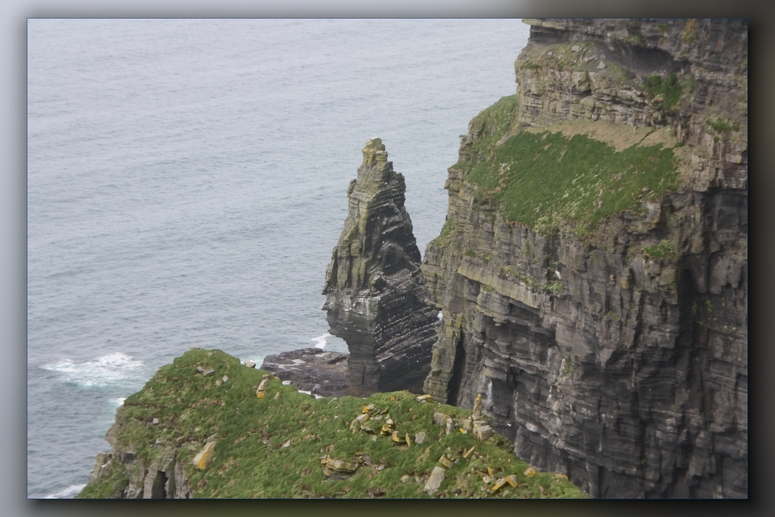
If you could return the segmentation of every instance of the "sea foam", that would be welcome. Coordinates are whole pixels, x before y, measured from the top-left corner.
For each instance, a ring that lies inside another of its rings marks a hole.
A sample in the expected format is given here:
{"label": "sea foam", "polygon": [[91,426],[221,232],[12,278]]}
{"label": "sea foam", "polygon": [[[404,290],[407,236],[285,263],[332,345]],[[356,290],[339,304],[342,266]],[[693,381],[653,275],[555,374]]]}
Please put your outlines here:
{"label": "sea foam", "polygon": [[327,343],[327,338],[332,336],[330,335],[332,334],[326,333],[322,335],[311,339],[311,341],[315,342],[315,347],[320,349],[324,349],[326,347]]}
{"label": "sea foam", "polygon": [[138,380],[138,372],[144,365],[143,361],[134,360],[128,355],[121,352],[114,352],[97,358],[93,360],[80,362],[67,359],[54,363],[43,365],[42,369],[58,372],[64,376],[64,382],[72,383],[84,387],[102,387],[132,383]]}
{"label": "sea foam", "polygon": [[82,491],[86,484],[79,484],[75,485],[72,485],[58,492],[45,496],[44,499],[71,499]]}

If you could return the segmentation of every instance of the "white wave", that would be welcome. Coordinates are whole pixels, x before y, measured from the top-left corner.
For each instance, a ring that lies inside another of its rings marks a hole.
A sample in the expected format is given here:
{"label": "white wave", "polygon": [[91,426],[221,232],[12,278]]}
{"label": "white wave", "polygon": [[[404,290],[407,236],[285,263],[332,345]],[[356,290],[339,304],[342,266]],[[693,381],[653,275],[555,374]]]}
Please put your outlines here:
{"label": "white wave", "polygon": [[322,335],[311,339],[311,341],[315,342],[315,347],[320,349],[324,349],[327,344],[327,338],[332,336],[330,335],[332,334],[326,333]]}
{"label": "white wave", "polygon": [[245,359],[241,360],[241,364],[243,364],[244,365],[246,361],[251,361],[256,364],[255,368],[259,369],[263,364],[264,358],[264,356],[257,356],[255,357],[249,357]]}
{"label": "white wave", "polygon": [[124,404],[124,401],[127,399],[124,397],[118,397],[120,398],[112,399],[112,400],[118,408]]}
{"label": "white wave", "polygon": [[78,485],[72,485],[56,493],[45,496],[44,499],[71,499],[81,492],[86,485],[87,484],[80,484]]}
{"label": "white wave", "polygon": [[111,385],[124,384],[128,381],[137,381],[136,372],[145,365],[142,361],[133,360],[130,356],[121,352],[114,352],[90,361],[78,362],[68,359],[42,366],[42,369],[59,372],[65,376],[65,381],[85,387],[103,387]]}

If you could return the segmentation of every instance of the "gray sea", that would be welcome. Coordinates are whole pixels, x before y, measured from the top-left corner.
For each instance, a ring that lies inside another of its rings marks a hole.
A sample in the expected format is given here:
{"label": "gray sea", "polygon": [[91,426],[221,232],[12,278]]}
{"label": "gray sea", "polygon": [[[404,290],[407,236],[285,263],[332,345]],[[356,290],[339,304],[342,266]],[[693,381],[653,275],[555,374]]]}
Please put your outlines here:
{"label": "gray sea", "polygon": [[260,363],[265,355],[311,346],[346,352],[345,342],[330,336],[322,307],[325,270],[347,214],[346,189],[362,159],[361,150],[367,139],[381,136],[396,170],[406,175],[408,208],[421,251],[441,230],[446,212],[445,169],[456,162],[458,145],[470,119],[501,97],[515,93],[513,62],[527,41],[529,29],[519,20],[368,20],[32,19],[28,29],[28,498],[72,498],[86,483],[97,453],[110,448],[103,438],[124,398],[140,389],[156,370],[193,346],[216,349]]}

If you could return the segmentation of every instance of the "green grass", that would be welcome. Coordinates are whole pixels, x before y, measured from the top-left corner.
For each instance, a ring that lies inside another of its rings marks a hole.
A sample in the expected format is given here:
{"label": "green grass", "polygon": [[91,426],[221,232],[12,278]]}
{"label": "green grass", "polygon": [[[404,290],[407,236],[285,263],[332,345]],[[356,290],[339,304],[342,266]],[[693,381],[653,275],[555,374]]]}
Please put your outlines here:
{"label": "green grass", "polygon": [[[366,399],[351,397],[315,399],[277,381],[269,381],[265,398],[257,399],[255,393],[264,372],[240,365],[238,360],[220,351],[193,350],[160,369],[141,391],[127,398],[116,417],[121,427],[116,440],[124,450],[134,450],[146,465],[162,450],[177,449],[177,462],[184,466],[194,498],[368,498],[373,496],[393,498],[429,498],[415,478],[429,475],[443,454],[461,459],[449,469],[436,497],[451,498],[516,498],[541,496],[554,498],[587,497],[580,489],[550,472],[528,477],[523,474],[529,465],[512,455],[512,445],[499,435],[483,442],[457,430],[446,436],[444,428],[433,423],[434,410],[459,418],[470,416],[470,411],[446,405],[417,402],[416,396],[406,391],[376,394]],[[349,426],[367,404],[375,405],[374,415],[384,409],[396,423],[396,430],[413,438],[421,430],[427,434],[426,443],[396,447],[389,437],[350,430]],[[121,465],[114,464],[109,474],[86,486],[80,497],[115,497],[128,479]],[[349,479],[329,480],[324,475],[320,460],[326,454],[335,459],[364,460]],[[495,470],[497,478],[515,474],[519,484],[515,489],[507,485],[492,495],[481,478],[488,466]],[[211,464],[201,472],[195,469],[191,460],[210,438],[217,440]],[[215,367],[215,375],[206,377],[197,374],[196,366]],[[461,452],[475,445],[477,450],[471,458],[463,460]],[[228,381],[216,387],[216,380],[228,375]],[[153,418],[159,418],[159,424],[152,424]]]}
{"label": "green grass", "polygon": [[662,96],[662,106],[669,108],[676,106],[680,100],[683,94],[683,87],[676,74],[672,73],[665,77],[658,75],[649,76],[643,86],[644,90],[649,98],[653,98],[657,96]]}
{"label": "green grass", "polygon": [[447,218],[445,222],[441,232],[439,236],[432,240],[432,244],[434,245],[443,247],[450,243],[454,232],[454,220],[451,218]]}
{"label": "green grass", "polygon": [[652,246],[644,247],[643,250],[644,254],[649,257],[655,259],[660,259],[664,258],[673,259],[677,257],[677,249],[674,243],[668,240],[662,240],[659,244]]}
{"label": "green grass", "polygon": [[[493,198],[506,220],[530,227],[542,234],[555,234],[563,225],[571,224],[581,236],[591,231],[601,220],[624,210],[637,208],[643,198],[654,201],[667,191],[676,188],[679,177],[672,150],[659,146],[632,146],[619,152],[605,143],[578,134],[569,139],[560,133],[547,132],[540,133],[520,132],[498,146],[491,145],[496,136],[484,134],[476,145],[480,160],[463,160],[452,166],[466,172],[468,181],[478,186],[476,196]],[[497,119],[493,114],[482,113],[489,119]],[[494,128],[503,129],[496,124],[490,124]]]}
{"label": "green grass", "polygon": [[708,120],[707,124],[717,132],[721,133],[722,132],[735,131],[739,131],[739,125],[723,117],[713,117]]}

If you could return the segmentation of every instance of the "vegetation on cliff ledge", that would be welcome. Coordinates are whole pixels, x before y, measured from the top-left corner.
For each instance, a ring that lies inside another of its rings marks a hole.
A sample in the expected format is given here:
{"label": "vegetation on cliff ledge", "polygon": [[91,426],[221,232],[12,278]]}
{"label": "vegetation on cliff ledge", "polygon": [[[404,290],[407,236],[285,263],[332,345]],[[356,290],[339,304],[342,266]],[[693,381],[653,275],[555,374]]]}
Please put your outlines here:
{"label": "vegetation on cliff ledge", "polygon": [[466,172],[466,180],[476,185],[478,197],[495,200],[505,220],[531,227],[541,234],[555,233],[564,226],[572,227],[577,234],[583,235],[591,231],[602,219],[625,210],[638,209],[644,201],[656,201],[667,191],[677,188],[679,174],[673,150],[660,145],[644,146],[636,144],[620,151],[604,142],[579,134],[569,138],[561,133],[520,131],[514,134],[512,129],[516,99],[507,96],[480,114],[472,123],[473,142],[463,158],[452,167]]}
{"label": "vegetation on cliff ledge", "polygon": [[[367,399],[352,397],[315,399],[276,379],[268,381],[263,399],[255,394],[265,372],[241,365],[239,360],[220,351],[191,350],[159,370],[141,391],[129,397],[117,412],[114,450],[134,451],[137,459],[129,466],[113,461],[107,472],[88,484],[79,497],[118,497],[128,484],[127,468],[150,464],[160,451],[174,450],[178,464],[183,466],[193,498],[372,498],[462,498],[587,497],[561,474],[533,472],[528,465],[513,455],[511,443],[497,435],[482,441],[456,427],[447,435],[445,427],[434,423],[434,413],[448,415],[456,419],[469,417],[471,412],[460,408],[417,400],[417,396],[405,391],[375,394]],[[446,461],[446,476],[437,491],[430,495],[423,489],[430,473]],[[209,464],[201,471],[191,462],[208,442],[216,442]],[[356,466],[354,472],[327,474],[321,460],[328,458],[328,464]],[[389,417],[400,441],[380,432]],[[493,492],[497,480],[512,476],[513,485],[506,483]],[[367,413],[371,418],[360,424],[356,419]],[[417,443],[417,433],[425,433],[424,443]]]}

